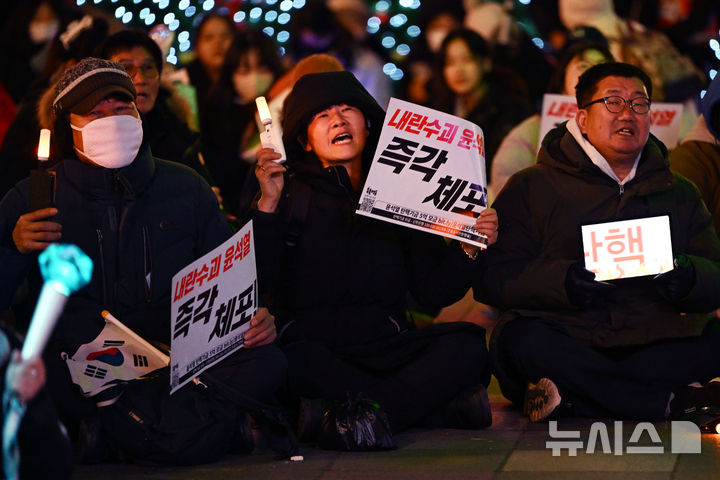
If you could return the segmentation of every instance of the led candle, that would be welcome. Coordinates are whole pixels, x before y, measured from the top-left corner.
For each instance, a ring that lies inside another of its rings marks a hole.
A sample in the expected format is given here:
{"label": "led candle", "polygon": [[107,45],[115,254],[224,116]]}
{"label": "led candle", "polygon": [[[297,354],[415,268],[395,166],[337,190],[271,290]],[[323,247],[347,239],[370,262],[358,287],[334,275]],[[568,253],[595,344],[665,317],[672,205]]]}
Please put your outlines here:
{"label": "led candle", "polygon": [[267,125],[272,123],[272,119],[268,105],[266,100],[264,96],[260,96],[255,99],[260,119],[263,125]]}
{"label": "led candle", "polygon": [[42,129],[40,132],[40,138],[38,146],[38,160],[43,161],[48,161],[49,157],[50,140],[51,132],[49,129]]}

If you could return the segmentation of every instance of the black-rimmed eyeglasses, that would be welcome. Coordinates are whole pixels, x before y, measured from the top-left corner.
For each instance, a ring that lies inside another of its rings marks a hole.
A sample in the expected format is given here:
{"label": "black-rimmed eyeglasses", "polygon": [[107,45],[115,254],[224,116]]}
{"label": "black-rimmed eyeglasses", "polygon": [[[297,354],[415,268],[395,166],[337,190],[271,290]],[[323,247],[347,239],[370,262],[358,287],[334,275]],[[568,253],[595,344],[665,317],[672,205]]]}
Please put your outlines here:
{"label": "black-rimmed eyeglasses", "polygon": [[650,100],[644,97],[639,97],[631,99],[626,99],[620,96],[609,96],[591,101],[581,108],[583,109],[588,107],[593,104],[603,102],[610,113],[619,113],[623,111],[628,103],[633,112],[640,114],[646,114],[649,112],[651,103]]}

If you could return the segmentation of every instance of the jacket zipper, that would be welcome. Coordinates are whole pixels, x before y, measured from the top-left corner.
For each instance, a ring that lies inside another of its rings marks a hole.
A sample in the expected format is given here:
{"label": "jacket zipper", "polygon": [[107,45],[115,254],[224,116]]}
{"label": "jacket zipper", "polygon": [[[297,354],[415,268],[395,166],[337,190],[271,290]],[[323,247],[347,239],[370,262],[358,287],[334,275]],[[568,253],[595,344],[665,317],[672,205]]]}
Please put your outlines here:
{"label": "jacket zipper", "polygon": [[357,203],[353,196],[346,186],[344,185],[338,172],[337,167],[336,167],[332,169],[332,170],[336,178],[337,183],[342,187],[345,192],[351,203],[355,204]]}
{"label": "jacket zipper", "polygon": [[624,193],[624,184],[618,184],[619,186],[619,194],[621,197]]}
{"label": "jacket zipper", "polygon": [[144,282],[145,299],[148,304],[151,300],[152,274],[152,259],[149,234],[147,226],[142,226],[143,240],[143,250],[144,272],[143,282]]}
{"label": "jacket zipper", "polygon": [[108,302],[107,295],[107,289],[106,274],[104,254],[103,239],[102,229],[96,229],[99,250],[100,262],[102,280],[103,298],[103,302],[106,306]]}

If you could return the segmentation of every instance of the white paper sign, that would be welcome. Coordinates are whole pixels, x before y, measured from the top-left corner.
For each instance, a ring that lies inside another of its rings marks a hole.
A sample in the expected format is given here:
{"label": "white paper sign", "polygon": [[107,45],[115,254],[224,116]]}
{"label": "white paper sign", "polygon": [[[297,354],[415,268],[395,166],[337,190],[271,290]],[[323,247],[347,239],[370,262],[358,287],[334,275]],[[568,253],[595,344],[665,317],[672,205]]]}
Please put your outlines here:
{"label": "white paper sign", "polygon": [[611,222],[581,226],[582,241],[586,268],[596,274],[595,281],[659,274],[673,269],[673,257],[670,231],[669,216],[663,216]]}
{"label": "white paper sign", "polygon": [[389,104],[375,156],[362,192],[357,213],[405,226],[464,241],[485,248],[488,239],[471,228],[479,214],[487,206],[484,139],[481,128],[466,120],[422,106],[392,98]]}
{"label": "white paper sign", "polygon": [[[664,143],[669,150],[678,144],[683,105],[679,103],[657,103],[653,102],[649,113],[651,125],[650,129],[651,133]],[[577,111],[575,97],[570,95],[552,94],[545,94],[543,100],[538,150],[539,150],[543,139],[550,130],[569,119],[574,118]]]}
{"label": "white paper sign", "polygon": [[257,310],[257,279],[252,222],[248,222],[243,228],[221,245],[184,268],[174,276],[172,281],[170,386],[172,393],[205,370],[229,355],[244,345],[244,335],[250,326],[249,322]]}
{"label": "white paper sign", "polygon": [[543,98],[539,139],[537,150],[539,151],[543,139],[547,133],[558,125],[570,119],[574,118],[577,111],[577,104],[574,96],[558,94],[545,94]]}

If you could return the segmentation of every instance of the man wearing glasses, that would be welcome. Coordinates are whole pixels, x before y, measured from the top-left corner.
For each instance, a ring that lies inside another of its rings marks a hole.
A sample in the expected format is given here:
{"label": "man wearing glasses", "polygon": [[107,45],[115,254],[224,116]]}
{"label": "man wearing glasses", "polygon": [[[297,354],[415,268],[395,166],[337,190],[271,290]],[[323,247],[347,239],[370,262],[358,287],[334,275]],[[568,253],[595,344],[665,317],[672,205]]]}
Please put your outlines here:
{"label": "man wearing glasses", "polygon": [[[720,407],[720,382],[708,382],[720,374],[720,324],[708,313],[720,306],[720,243],[713,227],[712,220],[693,183],[669,171],[665,146],[649,133],[652,86],[649,77],[637,67],[620,63],[604,63],[588,69],[579,79],[575,93],[579,107],[576,117],[550,131],[543,140],[537,163],[511,177],[494,204],[500,219],[499,240],[484,254],[474,288],[477,300],[500,307],[504,312],[489,342],[493,366],[504,394],[522,407],[532,422],[563,416],[657,419]],[[585,268],[580,225],[657,216],[669,213],[675,268],[666,273],[605,282],[595,281],[595,274]]]}
{"label": "man wearing glasses", "polygon": [[108,37],[101,48],[101,57],[121,64],[131,79],[137,93],[136,102],[138,111],[142,114],[144,134],[154,155],[158,158],[186,164],[195,170],[211,185],[215,185],[208,170],[199,160],[195,151],[190,149],[199,137],[198,133],[191,130],[192,114],[189,103],[169,84],[161,82],[161,75],[163,64],[163,57],[160,48],[145,32],[138,30],[122,30]]}

